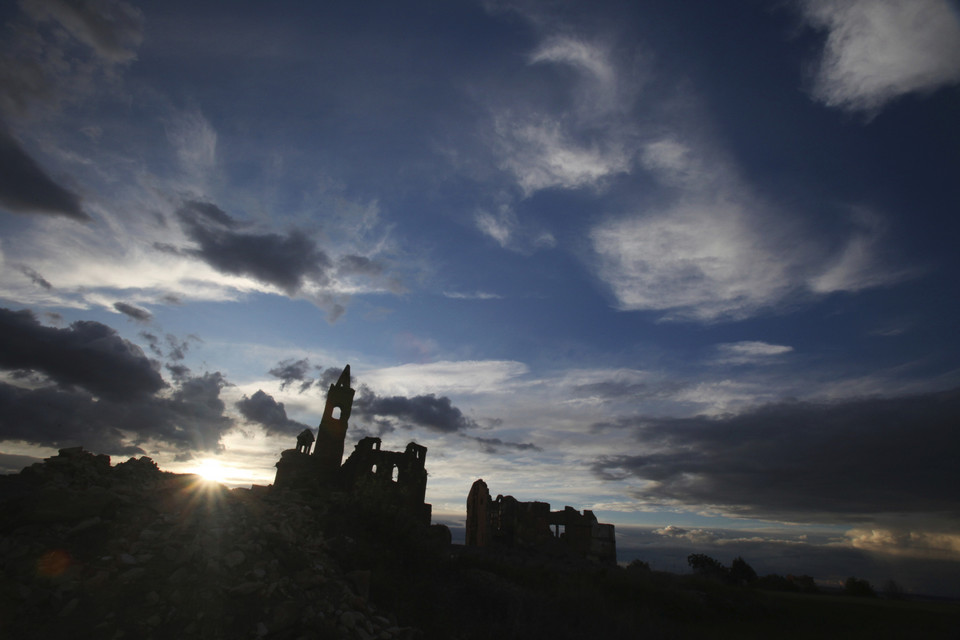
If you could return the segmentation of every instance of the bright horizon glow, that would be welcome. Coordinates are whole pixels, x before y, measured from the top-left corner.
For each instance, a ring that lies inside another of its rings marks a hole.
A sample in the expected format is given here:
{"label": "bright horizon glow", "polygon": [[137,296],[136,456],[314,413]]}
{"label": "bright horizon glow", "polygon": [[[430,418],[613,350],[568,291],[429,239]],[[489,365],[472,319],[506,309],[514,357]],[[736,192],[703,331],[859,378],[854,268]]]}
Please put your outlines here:
{"label": "bright horizon glow", "polygon": [[224,484],[229,476],[229,471],[218,458],[204,458],[197,463],[194,467],[185,469],[184,473],[192,473],[199,476],[209,482]]}

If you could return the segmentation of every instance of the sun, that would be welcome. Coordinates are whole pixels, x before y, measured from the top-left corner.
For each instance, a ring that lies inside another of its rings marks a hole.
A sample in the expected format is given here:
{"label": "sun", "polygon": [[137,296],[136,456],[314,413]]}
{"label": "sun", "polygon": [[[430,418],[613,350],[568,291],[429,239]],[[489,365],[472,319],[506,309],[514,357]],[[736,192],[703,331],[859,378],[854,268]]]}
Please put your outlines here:
{"label": "sun", "polygon": [[228,471],[217,458],[206,458],[199,461],[197,465],[191,472],[210,482],[223,483],[227,479]]}

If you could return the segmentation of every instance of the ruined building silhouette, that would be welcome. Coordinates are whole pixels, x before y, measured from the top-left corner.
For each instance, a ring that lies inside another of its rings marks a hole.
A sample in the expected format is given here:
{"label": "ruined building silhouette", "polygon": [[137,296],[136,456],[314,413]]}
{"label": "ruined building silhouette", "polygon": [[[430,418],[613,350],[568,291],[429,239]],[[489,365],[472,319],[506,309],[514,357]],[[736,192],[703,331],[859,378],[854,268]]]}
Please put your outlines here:
{"label": "ruined building silhouette", "polygon": [[591,558],[605,564],[616,564],[615,525],[599,523],[592,511],[585,509],[582,513],[568,506],[561,511],[551,511],[548,502],[521,502],[510,496],[498,495],[494,501],[483,479],[478,479],[472,486],[467,499],[467,513],[465,545],[470,546],[512,548],[534,550],[561,550],[586,558]]}
{"label": "ruined building silhouette", "polygon": [[280,489],[319,490],[333,490],[350,492],[366,502],[373,502],[406,512],[425,525],[430,525],[432,506],[424,502],[427,482],[427,472],[425,468],[426,448],[411,441],[403,452],[381,450],[381,439],[376,437],[364,437],[357,443],[353,452],[343,464],[344,445],[355,392],[350,386],[350,366],[346,365],[337,381],[329,387],[325,406],[315,441],[313,453],[309,454],[309,442],[313,441],[311,431],[298,435],[297,448],[283,451],[276,465],[277,471],[273,486]]}

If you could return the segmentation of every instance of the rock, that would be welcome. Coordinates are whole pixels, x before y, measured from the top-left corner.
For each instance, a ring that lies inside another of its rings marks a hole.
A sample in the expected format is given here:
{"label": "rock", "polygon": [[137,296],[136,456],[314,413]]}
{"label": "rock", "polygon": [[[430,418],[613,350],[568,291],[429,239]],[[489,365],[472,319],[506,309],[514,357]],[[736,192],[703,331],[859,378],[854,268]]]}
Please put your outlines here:
{"label": "rock", "polygon": [[236,567],[243,563],[245,559],[245,554],[241,551],[237,550],[229,553],[224,557],[224,563],[227,567],[232,568]]}

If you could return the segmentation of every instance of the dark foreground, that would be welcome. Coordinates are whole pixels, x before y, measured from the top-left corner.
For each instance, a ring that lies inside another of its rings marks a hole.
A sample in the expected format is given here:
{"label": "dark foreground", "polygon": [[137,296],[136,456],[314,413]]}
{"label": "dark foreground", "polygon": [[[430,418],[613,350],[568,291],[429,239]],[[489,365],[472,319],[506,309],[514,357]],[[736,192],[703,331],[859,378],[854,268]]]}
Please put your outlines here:
{"label": "dark foreground", "polygon": [[444,527],[425,528],[378,504],[362,503],[343,495],[307,496],[291,492],[228,490],[188,476],[163,473],[147,458],[111,466],[106,458],[77,453],[56,458],[18,475],[0,477],[0,638],[308,638],[461,638],[465,639],[550,638],[960,638],[960,610],[957,605],[836,596],[773,593],[725,585],[709,578],[652,572],[639,567],[603,567],[562,557],[485,553],[450,545]]}

